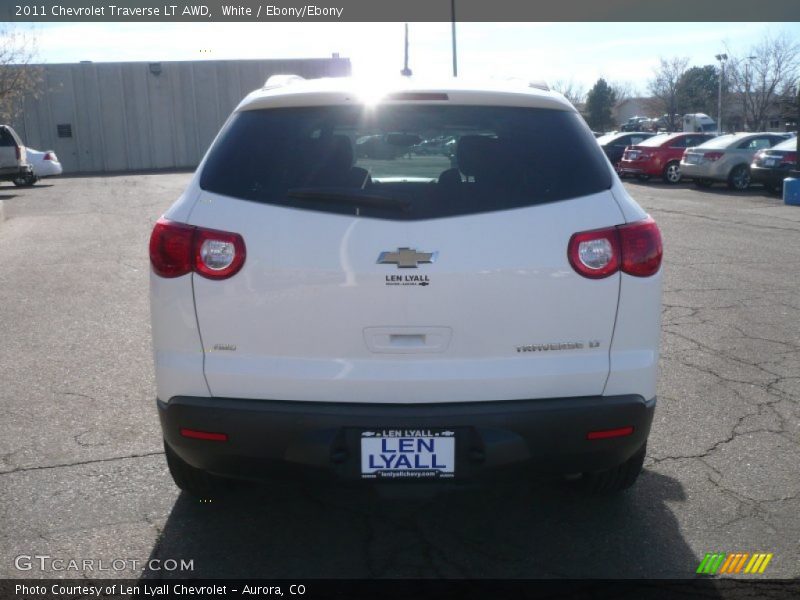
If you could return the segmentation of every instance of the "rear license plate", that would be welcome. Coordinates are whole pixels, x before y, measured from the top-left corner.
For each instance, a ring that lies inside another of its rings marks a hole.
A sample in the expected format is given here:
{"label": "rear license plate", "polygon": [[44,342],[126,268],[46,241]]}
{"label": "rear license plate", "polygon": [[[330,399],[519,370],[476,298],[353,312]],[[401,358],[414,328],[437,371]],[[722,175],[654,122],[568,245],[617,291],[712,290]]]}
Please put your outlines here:
{"label": "rear license plate", "polygon": [[448,430],[429,429],[419,430],[397,429],[383,429],[361,432],[361,479],[393,479],[397,480],[453,478],[455,474],[455,432]]}
{"label": "rear license plate", "polygon": [[635,160],[639,157],[639,153],[634,151],[632,151],[628,153],[627,159],[630,160]]}
{"label": "rear license plate", "polygon": [[700,158],[696,155],[688,155],[687,154],[686,159],[687,164],[697,164]]}
{"label": "rear license plate", "polygon": [[763,163],[765,167],[772,167],[776,166],[777,162],[777,159],[771,158],[766,158],[768,159],[764,159]]}

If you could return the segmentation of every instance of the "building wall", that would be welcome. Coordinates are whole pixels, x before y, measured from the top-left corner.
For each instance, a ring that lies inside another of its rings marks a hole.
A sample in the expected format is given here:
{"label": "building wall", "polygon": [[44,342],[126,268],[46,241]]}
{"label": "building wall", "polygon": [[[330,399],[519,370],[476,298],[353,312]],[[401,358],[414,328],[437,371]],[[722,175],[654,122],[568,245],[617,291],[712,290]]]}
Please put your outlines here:
{"label": "building wall", "polygon": [[[93,172],[196,167],[219,129],[232,110],[247,93],[262,86],[270,75],[292,73],[308,78],[349,75],[351,71],[350,59],[323,59],[141,62],[123,63],[92,63],[41,65],[43,72],[42,92],[38,99],[28,98],[21,115],[12,124],[27,145],[40,150],[55,150],[66,172]],[[59,137],[57,125],[70,125],[72,137]]]}
{"label": "building wall", "polygon": [[624,100],[616,105],[613,111],[615,122],[619,125],[623,124],[630,118],[636,116],[651,116],[652,111],[650,107],[648,98],[639,98],[637,97]]}

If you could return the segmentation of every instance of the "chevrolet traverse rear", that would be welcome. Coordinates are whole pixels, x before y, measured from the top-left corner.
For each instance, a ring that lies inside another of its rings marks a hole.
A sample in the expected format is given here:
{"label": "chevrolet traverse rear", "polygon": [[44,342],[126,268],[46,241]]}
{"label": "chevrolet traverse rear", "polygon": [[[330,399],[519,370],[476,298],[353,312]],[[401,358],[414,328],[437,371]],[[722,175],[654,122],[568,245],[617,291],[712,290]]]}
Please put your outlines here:
{"label": "chevrolet traverse rear", "polygon": [[[346,79],[303,81],[288,79],[253,92],[239,104],[215,140],[184,194],[157,222],[150,241],[152,320],[159,410],[169,466],[178,487],[197,495],[210,495],[222,478],[260,479],[283,474],[326,476],[344,481],[469,481],[510,468],[569,475],[590,491],[620,490],[632,484],[641,469],[654,408],[661,304],[661,240],[657,226],[627,194],[583,119],[562,96],[542,88],[508,84],[472,86],[459,82],[430,86],[407,80],[382,89]],[[379,139],[388,150],[373,157],[354,151],[364,139]]]}

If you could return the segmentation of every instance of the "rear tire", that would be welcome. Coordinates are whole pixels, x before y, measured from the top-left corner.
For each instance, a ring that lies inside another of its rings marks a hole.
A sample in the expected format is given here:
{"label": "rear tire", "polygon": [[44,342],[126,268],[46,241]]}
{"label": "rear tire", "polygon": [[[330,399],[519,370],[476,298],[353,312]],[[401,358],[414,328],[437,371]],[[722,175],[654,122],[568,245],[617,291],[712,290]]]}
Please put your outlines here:
{"label": "rear tire", "polygon": [[777,196],[782,195],[782,185],[777,183],[764,183],[764,186],[769,193]]}
{"label": "rear tire", "polygon": [[164,445],[167,463],[172,478],[177,487],[191,495],[201,499],[210,499],[219,494],[223,487],[223,481],[200,469],[195,468],[187,463],[176,454],[165,441]]}
{"label": "rear tire", "polygon": [[636,481],[642,470],[646,452],[646,442],[632,457],[622,464],[607,470],[593,473],[586,473],[574,483],[580,492],[587,495],[600,495],[620,492],[632,486]]}
{"label": "rear tire", "polygon": [[680,169],[680,162],[676,160],[667,163],[664,169],[662,176],[665,183],[672,185],[678,184],[682,180],[682,175]]}
{"label": "rear tire", "polygon": [[697,178],[693,180],[695,186],[701,188],[709,188],[713,185],[713,181],[709,179],[701,178]]}
{"label": "rear tire", "polygon": [[745,165],[738,165],[730,172],[728,179],[728,187],[733,190],[742,191],[747,189],[750,185],[751,180],[749,168]]}
{"label": "rear tire", "polygon": [[29,187],[34,185],[38,179],[32,172],[28,172],[25,176],[17,178],[13,180],[14,185],[18,187]]}

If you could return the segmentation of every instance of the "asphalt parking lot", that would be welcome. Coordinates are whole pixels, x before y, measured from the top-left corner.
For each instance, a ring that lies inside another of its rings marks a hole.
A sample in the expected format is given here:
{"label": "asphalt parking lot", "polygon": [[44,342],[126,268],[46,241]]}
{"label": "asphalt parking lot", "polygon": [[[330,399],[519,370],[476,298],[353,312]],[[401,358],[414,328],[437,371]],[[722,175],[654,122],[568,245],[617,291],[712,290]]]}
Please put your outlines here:
{"label": "asphalt parking lot", "polygon": [[[687,185],[625,183],[636,199],[658,220],[665,239],[665,285],[659,399],[645,470],[636,486],[620,496],[586,499],[546,482],[528,481],[431,498],[387,497],[332,487],[248,487],[209,505],[180,494],[167,473],[155,406],[150,348],[147,241],[152,224],[181,192],[189,173],[59,179],[28,189],[0,186],[8,221],[0,222],[0,395],[0,577],[302,577],[691,577],[706,552],[769,552],[775,555],[763,577],[800,577],[800,215],[800,210],[756,190],[734,195],[722,187],[701,191]],[[14,557],[22,555],[101,560],[192,559],[194,570],[53,571],[34,562],[29,570],[17,570]]]}

